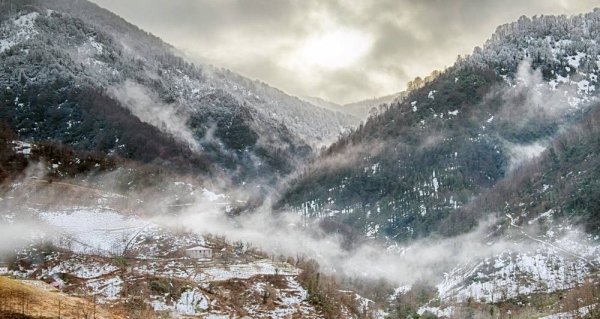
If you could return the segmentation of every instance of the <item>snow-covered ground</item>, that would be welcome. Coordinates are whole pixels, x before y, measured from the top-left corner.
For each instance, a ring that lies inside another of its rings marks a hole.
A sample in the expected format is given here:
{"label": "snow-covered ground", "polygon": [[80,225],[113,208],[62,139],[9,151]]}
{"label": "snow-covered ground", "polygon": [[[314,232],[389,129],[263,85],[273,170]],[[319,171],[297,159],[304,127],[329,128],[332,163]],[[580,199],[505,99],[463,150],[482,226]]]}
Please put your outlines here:
{"label": "snow-covered ground", "polygon": [[[302,317],[313,318],[316,310],[306,302],[307,293],[295,279],[300,270],[286,263],[265,259],[244,262],[240,259],[225,263],[210,260],[202,262],[183,256],[183,250],[192,246],[210,244],[202,236],[179,230],[166,229],[136,216],[129,216],[105,206],[45,210],[29,208],[29,212],[47,226],[43,238],[52,240],[54,244],[68,251],[55,251],[45,256],[45,261],[36,268],[13,271],[12,275],[55,281],[64,289],[75,294],[94,295],[99,304],[113,305],[120,302],[132,285],[141,285],[149,296],[147,301],[155,310],[175,317],[194,316],[210,318],[230,315],[232,310],[215,296],[206,292],[211,283],[226,283],[230,280],[245,280],[256,283],[253,288],[257,297],[265,286],[260,276],[281,274],[287,288],[269,288],[278,291],[274,309],[258,304],[247,309],[254,318],[279,318],[301,313]],[[150,283],[157,280],[169,282],[173,280],[186,284],[179,294],[160,293],[151,289]],[[202,196],[210,200],[218,200],[224,197],[203,189]],[[23,250],[24,256],[35,255],[37,249],[32,246]],[[121,258],[126,246],[130,259]],[[213,257],[219,256],[222,250],[214,251]]]}
{"label": "snow-covered ground", "polygon": [[196,316],[205,313],[209,306],[209,300],[207,296],[197,288],[189,289],[184,291],[176,302],[167,302],[166,297],[164,296],[155,296],[155,297],[151,304],[155,311],[169,312],[173,315],[185,315]]}
{"label": "snow-covered ground", "polygon": [[590,313],[590,311],[596,308],[594,304],[589,306],[585,306],[573,311],[559,313],[539,318],[540,319],[567,319],[580,318],[584,317]]}
{"label": "snow-covered ground", "polygon": [[277,264],[268,260],[264,260],[248,264],[236,264],[227,266],[226,268],[222,267],[207,268],[202,271],[206,274],[206,280],[211,281],[221,281],[234,278],[245,279],[258,275],[274,275],[276,274],[289,276],[299,274],[299,270],[290,266],[288,263],[281,263]]}
{"label": "snow-covered ground", "polygon": [[82,207],[58,211],[44,211],[39,213],[40,218],[55,229],[54,243],[59,246],[74,252],[104,254],[102,255],[120,254],[128,247],[133,239],[145,230],[148,230],[156,227],[156,225],[142,220],[136,217],[125,216],[109,208],[99,207],[90,208],[88,207]]}
{"label": "snow-covered ground", "polygon": [[[484,303],[496,303],[514,298],[538,294],[546,295],[580,286],[600,268],[600,242],[595,238],[567,225],[558,224],[552,226],[545,235],[537,236],[529,235],[516,226],[511,226],[515,232],[512,233],[513,246],[486,258],[467,260],[445,274],[445,280],[437,285],[439,296],[419,309],[419,314],[429,311],[439,316],[450,317],[455,310],[454,305],[472,300]],[[574,317],[574,311],[546,317],[554,319]],[[406,293],[407,288],[399,289],[398,294]],[[521,301],[517,301],[519,306],[529,306]],[[510,216],[513,224],[516,218]],[[555,235],[561,233],[561,238]]]}
{"label": "snow-covered ground", "polygon": [[12,23],[8,23],[3,25],[4,32],[8,32],[8,35],[6,37],[0,38],[0,54],[7,50],[19,44],[32,38],[38,34],[38,32],[35,27],[35,21],[38,17],[40,13],[34,12],[22,15],[13,20]]}
{"label": "snow-covered ground", "polygon": [[[252,318],[287,318],[299,312],[305,317],[310,316],[311,313],[314,313],[314,309],[310,306],[306,300],[308,294],[293,277],[286,277],[286,282],[287,288],[277,289],[278,297],[277,307],[270,311],[265,309],[259,305],[252,305],[247,311]],[[264,283],[256,283],[251,289],[262,295],[267,291]]]}
{"label": "snow-covered ground", "polygon": [[586,275],[590,274],[590,267],[583,261],[570,259],[550,250],[539,249],[533,252],[522,252],[507,250],[501,254],[478,262],[474,265],[470,264],[460,265],[453,270],[445,281],[437,286],[442,300],[452,300],[456,302],[462,302],[470,298],[484,302],[496,302],[523,295],[529,295],[533,293],[550,293],[560,290],[568,289],[583,283]]}
{"label": "snow-covered ground", "polygon": [[106,303],[112,300],[115,300],[119,298],[123,288],[124,282],[119,276],[109,278],[105,279],[101,278],[89,280],[85,283],[86,286],[91,293],[91,294],[101,297],[97,300],[101,303]]}
{"label": "snow-covered ground", "polygon": [[48,275],[53,275],[59,273],[66,273],[82,279],[91,279],[96,278],[110,274],[120,269],[112,264],[108,264],[103,260],[87,258],[85,255],[75,255],[70,258],[65,260],[48,271]]}

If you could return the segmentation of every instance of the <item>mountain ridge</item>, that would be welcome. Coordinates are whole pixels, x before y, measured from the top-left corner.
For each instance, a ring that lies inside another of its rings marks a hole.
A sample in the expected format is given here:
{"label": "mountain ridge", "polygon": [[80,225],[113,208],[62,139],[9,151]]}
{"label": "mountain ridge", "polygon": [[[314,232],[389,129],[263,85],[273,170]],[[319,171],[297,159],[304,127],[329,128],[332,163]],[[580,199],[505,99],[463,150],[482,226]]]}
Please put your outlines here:
{"label": "mountain ridge", "polygon": [[[299,213],[309,216],[336,216],[367,233],[385,230],[381,235],[405,238],[435,231],[430,224],[465,204],[513,170],[521,163],[538,154],[555,138],[583,117],[588,106],[595,98],[598,68],[589,67],[598,61],[597,46],[587,45],[599,35],[594,18],[600,11],[567,18],[542,17],[527,21],[523,18],[518,22],[498,29],[504,37],[494,36],[484,49],[476,48],[473,55],[458,58],[456,65],[443,72],[431,81],[418,83],[404,100],[392,105],[328,148],[320,159],[308,166],[283,194],[278,207],[288,206]],[[566,30],[592,30],[588,32],[572,31],[587,36],[565,42],[570,32],[559,31],[553,39],[544,32],[558,22]],[[329,160],[335,162],[336,156],[352,158],[339,167],[325,165]],[[504,29],[514,30],[515,34],[529,34],[532,38],[508,35]],[[415,222],[422,230],[416,231],[410,224]],[[542,38],[534,38],[531,32],[537,32]],[[541,52],[546,52],[547,58],[542,58]],[[587,49],[586,53],[579,52],[580,48]],[[383,143],[383,148],[372,147]],[[358,156],[348,156],[358,152]]]}
{"label": "mountain ridge", "polygon": [[[147,160],[137,145],[143,145],[153,157],[171,162],[175,150],[163,151],[173,147],[173,143],[159,141],[151,145],[147,142],[131,140],[137,134],[111,122],[115,119],[101,112],[101,120],[94,115],[85,119],[92,110],[88,102],[78,96],[84,91],[83,95],[104,96],[105,103],[123,107],[131,114],[121,113],[121,120],[131,116],[141,119],[141,123],[128,126],[143,130],[153,130],[152,135],[164,135],[175,139],[181,148],[189,148],[187,158],[199,157],[229,171],[240,173],[237,180],[244,180],[248,176],[275,176],[281,172],[290,172],[296,161],[302,161],[311,153],[310,149],[336,137],[356,121],[352,117],[319,108],[257,81],[252,81],[226,70],[207,66],[195,66],[174,55],[172,47],[119,17],[86,1],[37,1],[13,2],[14,12],[5,11],[3,29],[7,35],[1,47],[7,65],[3,77],[3,117],[22,139],[56,139],[80,148],[101,150],[140,160]],[[57,91],[51,99],[46,95],[36,100],[37,91],[52,85]],[[47,114],[44,120],[28,121],[21,115],[29,112]],[[53,136],[54,132],[61,132],[67,136]],[[186,164],[183,158],[178,165],[194,167]],[[200,167],[199,172],[207,171],[207,167]],[[87,135],[99,129],[94,137]],[[67,35],[61,39],[56,34]],[[27,109],[13,108],[20,105]],[[154,128],[142,129],[148,125]]]}
{"label": "mountain ridge", "polygon": [[[0,251],[10,256],[11,275],[67,283],[64,291],[135,311],[144,311],[144,316],[273,316],[334,318],[565,317],[597,317],[598,293],[600,166],[598,79],[600,72],[600,10],[578,16],[525,18],[498,28],[496,36],[446,70],[411,82],[407,93],[375,109],[364,123],[347,133],[342,124],[356,119],[316,108],[267,85],[212,66],[194,66],[175,54],[172,47],[112,14],[83,0],[21,1],[3,1],[0,32],[0,103],[0,164],[1,192],[0,228],[22,246],[18,251]],[[213,249],[213,260],[199,262],[185,257],[185,249],[200,245]],[[321,135],[335,136],[343,134],[317,157],[315,148],[328,142]],[[114,30],[130,30],[123,36],[114,36]]]}

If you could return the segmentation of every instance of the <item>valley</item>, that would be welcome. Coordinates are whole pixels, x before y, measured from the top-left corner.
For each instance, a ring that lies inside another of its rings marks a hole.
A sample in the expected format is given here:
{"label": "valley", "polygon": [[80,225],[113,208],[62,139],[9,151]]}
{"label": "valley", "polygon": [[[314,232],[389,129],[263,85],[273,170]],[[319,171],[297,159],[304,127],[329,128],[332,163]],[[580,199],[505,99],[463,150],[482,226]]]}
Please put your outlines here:
{"label": "valley", "polygon": [[514,22],[499,26],[488,41],[446,68],[412,80],[402,92],[352,103],[335,103],[316,97],[297,98],[270,85],[208,63],[191,63],[178,49],[111,12],[85,0],[8,0],[0,2],[0,263],[8,273],[0,276],[0,317],[19,318],[598,318],[600,299],[600,103],[597,92],[600,69],[600,10],[574,15],[523,16]]}

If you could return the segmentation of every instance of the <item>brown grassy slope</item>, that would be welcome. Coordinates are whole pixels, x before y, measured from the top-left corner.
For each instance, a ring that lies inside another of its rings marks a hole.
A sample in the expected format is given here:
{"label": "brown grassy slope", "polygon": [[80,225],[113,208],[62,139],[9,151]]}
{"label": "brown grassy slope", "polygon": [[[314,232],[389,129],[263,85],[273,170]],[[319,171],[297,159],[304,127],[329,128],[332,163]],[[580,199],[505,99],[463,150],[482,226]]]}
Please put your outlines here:
{"label": "brown grassy slope", "polygon": [[113,314],[90,301],[82,298],[73,297],[57,292],[47,291],[41,288],[25,284],[21,282],[0,276],[0,313],[4,313],[23,314],[23,317],[40,318],[54,318],[59,316],[59,308],[61,318],[94,318],[94,312],[97,319],[115,319],[124,317]]}

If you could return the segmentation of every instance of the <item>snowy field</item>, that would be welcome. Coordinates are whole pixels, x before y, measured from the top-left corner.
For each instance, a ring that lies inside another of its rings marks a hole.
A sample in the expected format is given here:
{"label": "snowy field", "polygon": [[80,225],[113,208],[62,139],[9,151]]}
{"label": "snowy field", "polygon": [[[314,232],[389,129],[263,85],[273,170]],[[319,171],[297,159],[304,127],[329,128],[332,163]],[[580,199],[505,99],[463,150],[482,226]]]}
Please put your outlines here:
{"label": "snowy field", "polygon": [[265,260],[247,264],[240,264],[230,265],[226,267],[213,267],[204,269],[203,272],[206,276],[206,280],[211,281],[222,281],[234,278],[243,279],[247,279],[253,276],[260,275],[274,275],[276,274],[290,276],[294,276],[299,274],[299,270],[283,263],[277,264],[267,260]]}
{"label": "snowy field", "polygon": [[[252,318],[290,318],[299,311],[304,317],[311,315],[311,307],[306,300],[308,294],[293,277],[286,277],[286,283],[289,288],[280,289],[279,293],[280,301],[275,309],[270,311],[266,311],[258,305],[251,306],[247,311]],[[265,291],[265,283],[256,283],[251,289],[262,295]]]}
{"label": "snowy field", "polygon": [[135,217],[126,217],[111,209],[98,207],[96,208],[76,208],[68,210],[41,212],[38,217],[54,228],[57,236],[54,236],[54,243],[60,247],[79,253],[91,253],[103,255],[120,254],[130,244],[131,240],[144,231],[156,227],[155,224],[149,223]]}

